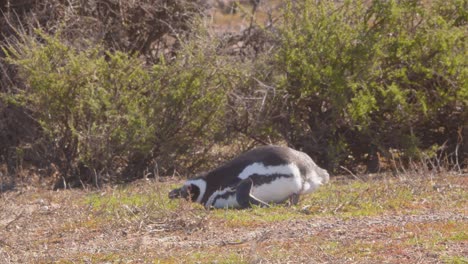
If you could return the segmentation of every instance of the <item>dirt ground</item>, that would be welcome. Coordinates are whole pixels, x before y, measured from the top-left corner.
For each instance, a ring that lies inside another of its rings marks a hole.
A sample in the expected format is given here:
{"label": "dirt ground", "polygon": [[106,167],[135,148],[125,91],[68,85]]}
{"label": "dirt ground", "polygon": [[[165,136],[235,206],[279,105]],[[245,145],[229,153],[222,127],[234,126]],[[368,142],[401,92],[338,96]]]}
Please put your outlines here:
{"label": "dirt ground", "polygon": [[[141,181],[127,186],[109,187],[99,190],[74,190],[56,191],[29,187],[0,194],[0,263],[468,263],[468,213],[467,193],[468,181],[466,175],[414,181],[392,180],[374,180],[361,183],[355,180],[340,181],[336,180],[311,196],[304,198],[298,207],[277,206],[270,208],[257,208],[245,210],[206,210],[198,205],[183,201],[171,201],[166,198],[168,191],[180,182]],[[398,191],[399,186],[410,189],[412,194]]]}

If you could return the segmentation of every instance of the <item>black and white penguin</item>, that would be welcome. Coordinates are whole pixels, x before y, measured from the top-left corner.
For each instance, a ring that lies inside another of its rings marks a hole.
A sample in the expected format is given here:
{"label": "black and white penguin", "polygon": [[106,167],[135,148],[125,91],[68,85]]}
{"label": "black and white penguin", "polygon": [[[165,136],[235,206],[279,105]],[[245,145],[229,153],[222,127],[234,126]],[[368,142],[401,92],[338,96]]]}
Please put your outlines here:
{"label": "black and white penguin", "polygon": [[192,179],[187,180],[181,188],[172,190],[169,194],[169,198],[183,198],[203,204],[208,208],[224,208],[228,207],[239,208],[249,207],[250,204],[263,205],[270,203],[280,203],[290,199],[293,204],[297,204],[300,195],[309,193],[314,191],[321,185],[328,182],[329,178],[328,172],[316,165],[314,161],[305,153],[287,147],[275,146],[263,146],[248,151],[219,167]]}
{"label": "black and white penguin", "polygon": [[229,186],[223,189],[221,189],[213,193],[205,204],[206,209],[213,208],[247,208],[253,205],[264,207],[269,207],[269,204],[255,197],[252,192],[253,182],[251,178],[248,178],[243,180],[235,186]]}

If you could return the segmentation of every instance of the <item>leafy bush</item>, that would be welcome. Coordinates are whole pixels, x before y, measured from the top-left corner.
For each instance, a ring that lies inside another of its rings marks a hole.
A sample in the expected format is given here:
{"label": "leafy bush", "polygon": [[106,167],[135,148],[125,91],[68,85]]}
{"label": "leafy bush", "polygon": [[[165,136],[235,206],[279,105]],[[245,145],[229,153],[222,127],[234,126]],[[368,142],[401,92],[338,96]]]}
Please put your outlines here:
{"label": "leafy bush", "polygon": [[194,41],[183,46],[177,59],[171,63],[162,63],[148,68],[139,58],[120,52],[107,52],[100,45],[78,50],[61,39],[60,34],[51,36],[39,31],[36,36],[23,36],[22,40],[9,46],[7,50],[8,62],[17,66],[21,77],[25,80],[26,87],[15,94],[9,94],[9,99],[29,109],[53,143],[53,149],[49,150],[49,154],[65,175],[78,180],[80,175],[97,176],[110,175],[114,178],[126,179],[141,175],[152,163],[162,173],[176,169],[200,165],[200,159],[205,159],[207,151],[214,143],[213,138],[222,126],[221,120],[226,99],[225,92],[231,88],[223,78],[222,69],[214,75],[219,66],[213,50]]}
{"label": "leafy bush", "polygon": [[436,144],[442,145],[447,139],[453,150],[457,142],[457,129],[463,126],[463,120],[466,116],[468,81],[466,45],[466,2],[457,0],[426,3],[411,0],[393,1],[373,1],[369,5],[359,1],[348,1],[338,4],[331,1],[302,1],[287,4],[279,36],[281,43],[275,62],[280,79],[279,86],[288,97],[286,114],[281,122],[285,122],[282,133],[291,144],[302,147],[315,156],[320,157],[327,167],[336,169],[338,164],[375,158],[376,152],[387,154],[390,147],[405,151],[408,157],[417,157],[419,152]]}
{"label": "leafy bush", "polygon": [[41,28],[50,34],[54,34],[59,29],[63,37],[77,47],[82,45],[82,40],[91,40],[95,43],[101,43],[106,50],[118,50],[133,53],[137,52],[144,55],[150,61],[159,59],[159,55],[167,50],[171,53],[175,51],[179,37],[184,35],[191,31],[191,20],[204,12],[207,6],[204,0],[146,0],[128,1],[106,0],[92,0],[88,1],[72,0],[65,1],[61,0],[35,1],[27,0],[11,3],[0,4],[1,13],[0,18],[0,27],[3,33],[0,40],[17,35],[19,29],[31,30],[35,28]]}
{"label": "leafy bush", "polygon": [[[134,1],[65,1],[53,0],[30,6],[18,15],[21,21],[0,20],[0,27],[7,28],[3,52],[9,55],[0,66],[9,75],[0,79],[0,129],[0,149],[0,160],[20,159],[28,154],[28,147],[46,163],[56,164],[67,184],[106,180],[126,180],[146,175],[179,172],[190,174],[224,160],[216,155],[226,150],[239,152],[256,144],[282,142],[305,151],[321,164],[336,172],[341,165],[354,169],[365,161],[370,172],[379,170],[381,155],[390,159],[395,152],[405,161],[423,157],[439,157],[443,150],[455,164],[463,160],[463,151],[458,154],[466,131],[468,93],[466,0],[423,2],[410,0],[388,1],[288,1],[279,20],[270,19],[268,27],[255,26],[238,35],[218,35],[202,22],[192,19],[203,10],[197,7],[198,0],[174,1],[156,0]],[[29,122],[32,133],[20,134],[12,145],[9,139],[19,126]],[[10,9],[1,18],[11,17]]]}

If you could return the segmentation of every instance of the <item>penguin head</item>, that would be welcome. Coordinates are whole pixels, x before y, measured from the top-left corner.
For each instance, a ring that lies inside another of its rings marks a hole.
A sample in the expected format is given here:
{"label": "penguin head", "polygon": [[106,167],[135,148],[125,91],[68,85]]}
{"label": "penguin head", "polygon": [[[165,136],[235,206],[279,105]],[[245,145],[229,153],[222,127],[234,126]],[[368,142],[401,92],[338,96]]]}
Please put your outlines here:
{"label": "penguin head", "polygon": [[177,188],[169,192],[169,198],[172,199],[182,198],[187,200],[190,201],[197,202],[201,202],[202,199],[204,195],[206,188],[206,181],[203,179],[192,179],[194,180],[189,180],[185,182],[183,186],[181,188]]}
{"label": "penguin head", "polygon": [[187,200],[194,201],[198,198],[200,191],[198,187],[198,186],[191,184],[186,185],[184,184],[181,188],[177,188],[173,190],[169,193],[169,198],[172,199],[182,198]]}

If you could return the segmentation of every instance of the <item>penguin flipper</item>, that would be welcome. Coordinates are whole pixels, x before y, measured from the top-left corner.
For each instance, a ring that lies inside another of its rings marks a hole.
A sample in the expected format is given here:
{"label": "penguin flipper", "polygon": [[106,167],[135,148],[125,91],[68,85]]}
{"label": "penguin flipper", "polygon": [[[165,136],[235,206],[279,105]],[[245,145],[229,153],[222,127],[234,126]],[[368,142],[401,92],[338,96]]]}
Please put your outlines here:
{"label": "penguin flipper", "polygon": [[242,181],[237,185],[236,190],[236,196],[237,204],[238,202],[240,208],[247,208],[251,207],[250,198],[250,192],[253,184],[252,180],[248,178]]}
{"label": "penguin flipper", "polygon": [[239,183],[236,189],[236,199],[241,209],[246,208],[250,208],[252,204],[253,205],[264,207],[269,207],[269,205],[255,197],[251,194],[251,191],[253,183],[252,179],[248,178]]}

